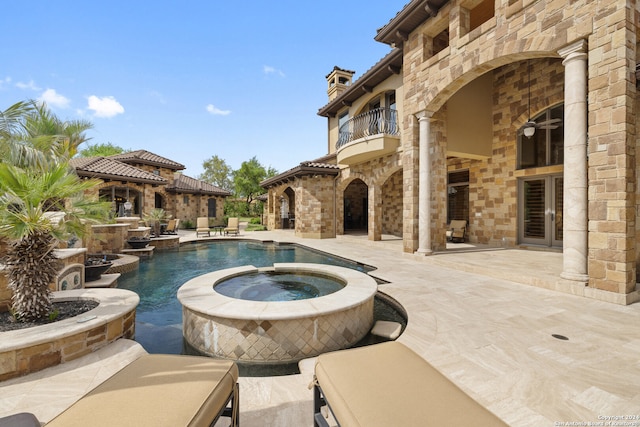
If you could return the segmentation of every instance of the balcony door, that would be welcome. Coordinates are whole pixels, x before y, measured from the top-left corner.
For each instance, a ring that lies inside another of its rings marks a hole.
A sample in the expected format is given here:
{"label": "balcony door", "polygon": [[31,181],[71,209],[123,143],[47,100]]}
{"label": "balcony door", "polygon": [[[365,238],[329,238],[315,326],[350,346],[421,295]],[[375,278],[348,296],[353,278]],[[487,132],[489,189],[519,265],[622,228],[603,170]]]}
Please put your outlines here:
{"label": "balcony door", "polygon": [[520,179],[519,184],[519,241],[523,243],[552,247],[562,247],[563,231],[563,177],[559,175],[551,175]]}

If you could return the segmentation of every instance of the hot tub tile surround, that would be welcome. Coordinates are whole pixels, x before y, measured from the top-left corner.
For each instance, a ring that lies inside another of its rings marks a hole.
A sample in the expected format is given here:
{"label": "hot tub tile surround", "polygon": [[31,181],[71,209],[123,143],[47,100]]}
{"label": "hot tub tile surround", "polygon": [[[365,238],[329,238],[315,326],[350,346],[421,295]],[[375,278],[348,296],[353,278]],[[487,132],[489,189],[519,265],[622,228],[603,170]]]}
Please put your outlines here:
{"label": "hot tub tile surround", "polygon": [[[204,354],[246,362],[261,363],[273,363],[292,362],[353,345],[368,333],[373,323],[373,302],[377,287],[375,280],[366,274],[347,268],[316,264],[296,263],[278,263],[271,269],[258,269],[252,266],[246,266],[223,270],[197,277],[184,284],[178,292],[178,298],[183,306],[183,335],[189,344]],[[344,289],[329,295],[313,299],[282,302],[263,302],[240,300],[220,295],[213,290],[213,286],[223,280],[235,276],[256,272],[261,270],[270,270],[329,275],[347,283]]]}

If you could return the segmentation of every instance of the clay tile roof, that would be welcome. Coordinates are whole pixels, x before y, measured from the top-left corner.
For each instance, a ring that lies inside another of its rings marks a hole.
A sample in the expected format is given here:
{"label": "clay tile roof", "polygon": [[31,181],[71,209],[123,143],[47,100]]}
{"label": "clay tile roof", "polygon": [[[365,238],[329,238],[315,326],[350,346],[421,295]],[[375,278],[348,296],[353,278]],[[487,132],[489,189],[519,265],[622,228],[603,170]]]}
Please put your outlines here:
{"label": "clay tile roof", "polygon": [[166,158],[145,150],[138,150],[109,156],[110,159],[118,160],[125,163],[132,164],[142,164],[156,166],[174,170],[184,170],[185,166],[172,160]]}
{"label": "clay tile roof", "polygon": [[166,188],[168,192],[194,193],[195,194],[206,194],[226,196],[230,196],[231,193],[214,185],[182,174],[176,174],[175,178],[172,184],[169,184]]}
{"label": "clay tile roof", "polygon": [[159,184],[166,184],[166,179],[111,158],[99,157],[91,157],[87,158],[74,158],[70,160],[70,165],[75,168],[76,172],[80,177],[97,178],[105,180],[118,180],[142,183]]}
{"label": "clay tile roof", "polygon": [[297,166],[273,177],[266,179],[260,183],[261,187],[265,188],[282,183],[294,178],[309,175],[322,175],[335,176],[339,174],[340,168],[336,163],[336,154],[334,153],[318,159],[302,162]]}

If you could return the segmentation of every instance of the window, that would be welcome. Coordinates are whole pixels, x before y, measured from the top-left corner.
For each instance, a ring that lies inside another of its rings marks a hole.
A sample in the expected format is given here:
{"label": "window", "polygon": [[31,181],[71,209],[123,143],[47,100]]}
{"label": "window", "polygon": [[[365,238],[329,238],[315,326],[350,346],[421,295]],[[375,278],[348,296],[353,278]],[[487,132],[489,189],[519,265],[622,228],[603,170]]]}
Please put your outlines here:
{"label": "window", "polygon": [[157,176],[161,175],[160,174],[160,170],[159,169],[155,169],[154,171],[153,169],[153,174]]}
{"label": "window", "polygon": [[215,218],[216,216],[216,199],[214,198],[209,198],[208,201],[207,205],[208,209],[208,217]]}
{"label": "window", "polygon": [[462,170],[460,171],[451,172],[448,174],[447,201],[447,222],[449,223],[453,220],[469,220],[469,170]]}
{"label": "window", "polygon": [[183,204],[188,206],[189,204],[189,197],[188,195],[184,195],[183,198]]}
{"label": "window", "polygon": [[564,156],[564,131],[563,127],[564,105],[560,104],[547,110],[533,119],[537,124],[534,135],[530,137],[524,136],[523,132],[524,126],[519,129],[517,137],[518,139],[518,168],[522,169],[563,164]]}
{"label": "window", "polygon": [[495,16],[495,9],[494,0],[484,0],[470,11],[470,31],[471,31],[490,19]]}

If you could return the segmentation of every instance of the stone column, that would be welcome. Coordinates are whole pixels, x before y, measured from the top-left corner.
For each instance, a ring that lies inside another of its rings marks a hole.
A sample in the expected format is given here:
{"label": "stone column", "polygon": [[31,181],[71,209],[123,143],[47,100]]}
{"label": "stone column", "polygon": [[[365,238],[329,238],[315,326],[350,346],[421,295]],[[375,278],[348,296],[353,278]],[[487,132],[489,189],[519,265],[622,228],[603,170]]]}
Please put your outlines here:
{"label": "stone column", "polygon": [[427,256],[432,254],[431,243],[431,210],[430,206],[431,184],[430,128],[430,122],[433,112],[424,111],[416,115],[419,122],[419,197],[418,229],[419,233],[418,249],[416,253]]}
{"label": "stone column", "polygon": [[382,194],[381,187],[375,183],[371,183],[368,189],[368,240],[378,241],[382,240]]}
{"label": "stone column", "polygon": [[563,210],[563,270],[560,277],[584,286],[588,281],[588,214],[587,139],[587,64],[586,41],[582,40],[560,50],[559,54],[564,58],[565,74],[564,135],[564,187]]}

